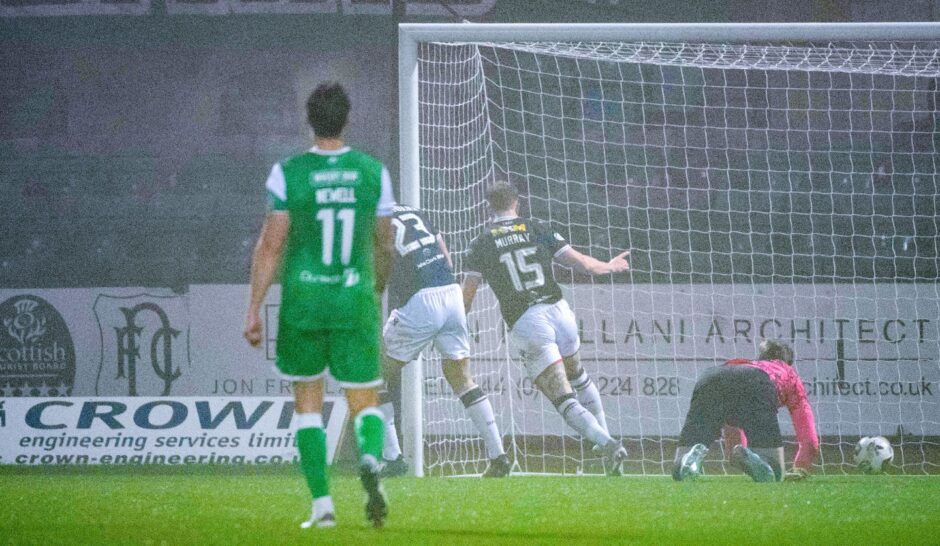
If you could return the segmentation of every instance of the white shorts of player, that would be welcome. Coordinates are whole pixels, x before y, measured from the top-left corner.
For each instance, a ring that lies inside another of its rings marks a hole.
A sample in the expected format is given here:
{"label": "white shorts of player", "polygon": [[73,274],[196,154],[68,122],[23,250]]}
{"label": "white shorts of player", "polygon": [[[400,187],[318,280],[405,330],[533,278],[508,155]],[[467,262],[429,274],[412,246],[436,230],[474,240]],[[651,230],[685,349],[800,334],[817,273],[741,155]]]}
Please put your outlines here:
{"label": "white shorts of player", "polygon": [[514,325],[510,333],[510,354],[523,365],[530,378],[535,379],[550,365],[577,352],[580,346],[579,334],[575,316],[564,299],[552,304],[537,304],[527,309]]}
{"label": "white shorts of player", "polygon": [[383,334],[386,355],[396,360],[406,362],[416,359],[423,349],[432,343],[445,359],[459,360],[470,356],[466,317],[461,288],[456,283],[444,286],[421,289],[411,297],[405,305],[391,312],[384,327]]}

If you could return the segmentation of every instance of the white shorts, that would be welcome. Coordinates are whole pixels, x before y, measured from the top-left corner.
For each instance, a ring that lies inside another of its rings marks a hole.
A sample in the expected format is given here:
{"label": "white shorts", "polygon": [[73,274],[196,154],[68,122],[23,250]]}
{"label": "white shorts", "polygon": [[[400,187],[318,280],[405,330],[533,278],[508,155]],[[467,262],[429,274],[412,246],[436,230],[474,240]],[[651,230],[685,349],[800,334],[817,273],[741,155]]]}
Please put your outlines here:
{"label": "white shorts", "polygon": [[391,312],[383,331],[386,354],[393,359],[404,362],[412,361],[432,342],[444,358],[454,360],[468,358],[470,354],[466,319],[461,288],[456,283],[443,286],[421,289],[411,297],[405,305]]}
{"label": "white shorts", "polygon": [[565,357],[574,355],[580,348],[578,329],[574,314],[565,300],[561,300],[553,304],[538,304],[531,307],[522,315],[514,325],[510,333],[510,350],[513,357],[523,364],[530,378],[534,379],[549,366]]}

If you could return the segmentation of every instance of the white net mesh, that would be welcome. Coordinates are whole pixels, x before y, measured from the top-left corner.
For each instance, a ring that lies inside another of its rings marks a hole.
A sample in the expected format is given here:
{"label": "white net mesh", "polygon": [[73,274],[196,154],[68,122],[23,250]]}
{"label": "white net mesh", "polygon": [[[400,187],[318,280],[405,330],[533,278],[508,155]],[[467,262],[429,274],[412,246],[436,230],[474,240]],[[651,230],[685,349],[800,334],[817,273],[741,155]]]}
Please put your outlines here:
{"label": "white net mesh", "polygon": [[[761,336],[791,341],[814,410],[823,444],[822,471],[850,471],[853,445],[861,435],[885,434],[896,447],[896,465],[906,472],[940,471],[940,401],[938,253],[937,81],[940,76],[937,43],[809,44],[528,43],[498,44],[422,44],[419,49],[421,198],[460,264],[463,253],[486,219],[483,192],[487,181],[509,179],[524,193],[524,213],[554,223],[577,249],[603,260],[629,248],[633,272],[624,276],[588,278],[555,269],[582,327],[582,361],[601,391],[612,435],[626,439],[632,472],[667,473],[696,377],[704,369],[733,357],[754,357]],[[522,471],[574,473],[602,471],[588,444],[573,435],[506,353],[504,330],[492,294],[484,290],[470,315],[474,374],[492,399],[502,431]],[[425,435],[427,471],[433,475],[480,472],[486,454],[461,406],[443,380],[437,357],[425,360]],[[781,416],[782,431],[792,437],[789,418]],[[718,456],[706,468],[726,470]]]}

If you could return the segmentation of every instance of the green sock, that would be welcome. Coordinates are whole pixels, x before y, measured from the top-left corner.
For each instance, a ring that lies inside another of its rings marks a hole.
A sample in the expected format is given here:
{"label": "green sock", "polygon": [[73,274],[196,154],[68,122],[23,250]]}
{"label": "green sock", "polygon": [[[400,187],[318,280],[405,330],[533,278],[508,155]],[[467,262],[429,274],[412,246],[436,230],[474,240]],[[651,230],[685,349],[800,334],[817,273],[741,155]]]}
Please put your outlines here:
{"label": "green sock", "polygon": [[329,485],[327,461],[327,448],[325,431],[320,427],[306,427],[298,429],[296,439],[301,461],[301,469],[305,476],[310,490],[314,499],[329,495]]}
{"label": "green sock", "polygon": [[370,407],[363,410],[355,417],[355,424],[356,438],[361,457],[360,461],[363,462],[369,461],[370,456],[373,463],[378,462],[381,458],[384,445],[384,422],[383,415],[379,409],[374,407]]}

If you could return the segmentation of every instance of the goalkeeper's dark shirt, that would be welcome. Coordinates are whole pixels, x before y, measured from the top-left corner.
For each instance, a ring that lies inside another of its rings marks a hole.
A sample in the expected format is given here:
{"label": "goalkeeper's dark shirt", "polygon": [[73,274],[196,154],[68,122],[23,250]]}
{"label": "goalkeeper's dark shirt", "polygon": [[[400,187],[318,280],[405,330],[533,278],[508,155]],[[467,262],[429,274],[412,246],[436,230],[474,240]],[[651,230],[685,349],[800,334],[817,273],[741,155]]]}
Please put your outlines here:
{"label": "goalkeeper's dark shirt", "polygon": [[511,218],[498,218],[485,226],[483,232],[474,239],[463,263],[464,272],[469,275],[478,274],[490,285],[498,300],[504,320],[510,328],[529,307],[538,304],[552,304],[562,299],[561,289],[554,279],[552,269],[553,258],[570,246],[563,237],[554,231],[548,223],[538,220],[515,217]]}
{"label": "goalkeeper's dark shirt", "polygon": [[390,309],[397,309],[405,305],[413,295],[421,289],[457,283],[453,271],[437,240],[438,233],[423,212],[407,206],[396,205],[393,211],[392,219],[395,241],[395,249],[388,287],[388,303]]}

